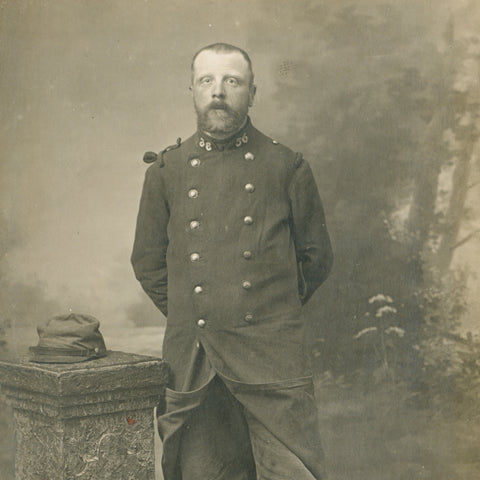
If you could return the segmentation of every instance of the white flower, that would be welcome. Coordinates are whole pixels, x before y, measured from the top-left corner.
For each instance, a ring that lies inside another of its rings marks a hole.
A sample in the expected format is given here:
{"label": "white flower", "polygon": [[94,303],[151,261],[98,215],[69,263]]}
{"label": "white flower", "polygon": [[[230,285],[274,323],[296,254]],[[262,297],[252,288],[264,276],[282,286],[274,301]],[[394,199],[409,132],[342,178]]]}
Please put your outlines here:
{"label": "white flower", "polygon": [[357,339],[366,334],[370,332],[372,332],[377,331],[377,327],[368,327],[358,332],[358,333],[352,338]]}
{"label": "white flower", "polygon": [[398,312],[397,311],[396,308],[389,306],[384,306],[380,308],[377,311],[375,316],[378,318],[382,317],[385,314],[390,313],[394,314]]}
{"label": "white flower", "polygon": [[387,295],[379,294],[376,295],[372,297],[368,300],[369,304],[373,304],[371,303],[382,301],[388,303],[393,303],[393,301],[391,297]]}
{"label": "white flower", "polygon": [[385,331],[386,334],[394,333],[400,337],[400,338],[404,336],[405,334],[405,330],[398,327],[397,327],[391,326],[393,327],[388,327]]}

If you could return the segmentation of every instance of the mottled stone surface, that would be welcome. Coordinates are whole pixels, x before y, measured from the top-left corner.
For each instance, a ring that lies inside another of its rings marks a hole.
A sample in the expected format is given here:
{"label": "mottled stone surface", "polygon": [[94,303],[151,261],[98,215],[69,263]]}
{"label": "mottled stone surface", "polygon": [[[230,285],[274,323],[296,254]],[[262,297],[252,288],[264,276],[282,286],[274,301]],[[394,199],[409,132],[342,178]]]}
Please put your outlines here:
{"label": "mottled stone surface", "polygon": [[0,380],[2,392],[14,409],[14,417],[17,442],[16,455],[16,480],[22,480],[114,480],[151,480],[155,479],[154,464],[154,441],[153,408],[163,400],[164,389],[168,379],[168,366],[157,358],[111,351],[106,358],[73,364],[37,364],[29,362],[28,358],[0,360]]}

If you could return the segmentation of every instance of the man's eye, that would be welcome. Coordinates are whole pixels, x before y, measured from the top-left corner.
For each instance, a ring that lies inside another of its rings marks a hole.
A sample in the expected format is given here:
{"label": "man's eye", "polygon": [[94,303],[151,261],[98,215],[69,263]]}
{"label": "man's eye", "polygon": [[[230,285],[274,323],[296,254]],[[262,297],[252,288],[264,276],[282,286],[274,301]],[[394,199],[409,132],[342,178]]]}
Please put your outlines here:
{"label": "man's eye", "polygon": [[211,83],[211,79],[209,78],[203,78],[201,81],[202,84],[209,84]]}
{"label": "man's eye", "polygon": [[238,85],[238,83],[237,79],[231,77],[227,79],[227,83],[232,86],[234,86]]}

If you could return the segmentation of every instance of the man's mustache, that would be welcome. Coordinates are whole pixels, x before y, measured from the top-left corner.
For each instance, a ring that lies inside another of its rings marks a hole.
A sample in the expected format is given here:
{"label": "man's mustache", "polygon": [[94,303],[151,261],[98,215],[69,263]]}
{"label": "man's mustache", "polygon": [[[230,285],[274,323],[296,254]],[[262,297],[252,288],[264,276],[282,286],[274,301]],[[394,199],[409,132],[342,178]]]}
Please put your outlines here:
{"label": "man's mustache", "polygon": [[208,110],[222,110],[231,111],[231,109],[226,103],[217,101],[213,101],[215,102],[211,102],[208,106]]}

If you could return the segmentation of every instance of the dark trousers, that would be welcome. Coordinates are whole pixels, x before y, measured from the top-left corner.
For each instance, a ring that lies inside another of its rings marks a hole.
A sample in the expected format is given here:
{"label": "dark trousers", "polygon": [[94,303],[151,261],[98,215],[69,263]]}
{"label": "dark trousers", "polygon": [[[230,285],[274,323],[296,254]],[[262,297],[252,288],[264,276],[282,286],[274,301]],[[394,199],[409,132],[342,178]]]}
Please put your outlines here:
{"label": "dark trousers", "polygon": [[283,442],[279,440],[233,396],[220,378],[216,375],[208,385],[201,401],[189,414],[178,433],[177,453],[177,469],[174,479],[193,480],[317,480],[303,463]]}
{"label": "dark trousers", "polygon": [[244,384],[218,375],[210,366],[200,345],[192,357],[192,371],[180,390],[166,389],[166,410],[158,419],[159,432],[164,444],[163,471],[166,480],[323,480],[323,454],[320,443],[314,400],[310,379],[295,379],[260,385]]}
{"label": "dark trousers", "polygon": [[215,377],[209,386],[209,392],[204,400],[190,416],[181,433],[179,448],[179,463],[182,476],[182,480],[214,480],[218,479],[241,480],[256,480],[255,465],[251,446],[248,426],[242,405],[233,397],[219,378]]}

